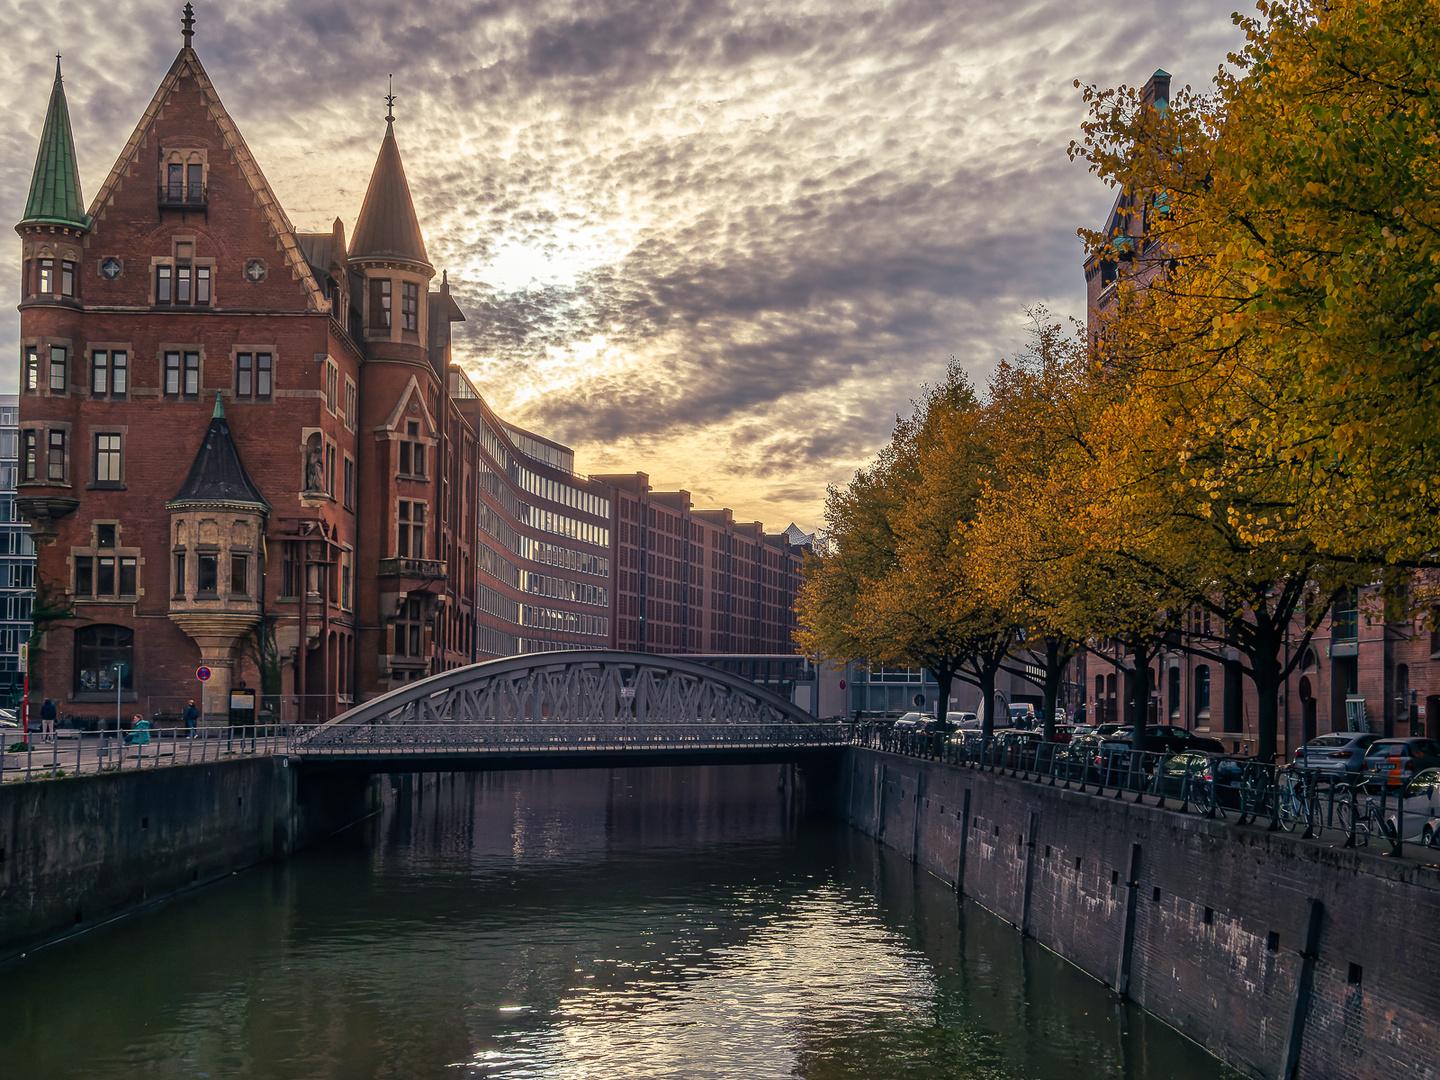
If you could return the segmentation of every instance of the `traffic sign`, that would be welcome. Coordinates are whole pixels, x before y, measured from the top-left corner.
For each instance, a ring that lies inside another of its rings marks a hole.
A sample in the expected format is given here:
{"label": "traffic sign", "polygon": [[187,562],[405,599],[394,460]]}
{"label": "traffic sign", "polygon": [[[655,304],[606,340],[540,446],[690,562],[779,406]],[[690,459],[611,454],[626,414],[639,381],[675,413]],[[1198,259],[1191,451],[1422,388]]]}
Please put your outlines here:
{"label": "traffic sign", "polygon": [[23,673],[28,673],[28,643],[23,643],[19,645],[19,670]]}
{"label": "traffic sign", "polygon": [[200,681],[204,682],[209,680],[211,676],[211,671],[208,667],[202,666],[197,669],[196,674],[196,678]]}
{"label": "traffic sign", "polygon": [[847,684],[845,680],[841,679],[839,683],[839,689],[843,691],[847,688]]}

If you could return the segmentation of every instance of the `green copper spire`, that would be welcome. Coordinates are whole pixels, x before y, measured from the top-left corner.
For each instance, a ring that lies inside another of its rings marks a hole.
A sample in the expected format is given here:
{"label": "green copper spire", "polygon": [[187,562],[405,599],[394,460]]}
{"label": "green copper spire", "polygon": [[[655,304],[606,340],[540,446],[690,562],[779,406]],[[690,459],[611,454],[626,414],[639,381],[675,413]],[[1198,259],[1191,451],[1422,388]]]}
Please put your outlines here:
{"label": "green copper spire", "polygon": [[225,414],[222,400],[221,391],[217,390],[215,405],[212,414],[212,419],[220,418],[221,419],[225,418]]}
{"label": "green copper spire", "polygon": [[91,220],[84,210],[73,139],[61,74],[58,55],[56,73],[22,224],[55,224],[88,229]]}

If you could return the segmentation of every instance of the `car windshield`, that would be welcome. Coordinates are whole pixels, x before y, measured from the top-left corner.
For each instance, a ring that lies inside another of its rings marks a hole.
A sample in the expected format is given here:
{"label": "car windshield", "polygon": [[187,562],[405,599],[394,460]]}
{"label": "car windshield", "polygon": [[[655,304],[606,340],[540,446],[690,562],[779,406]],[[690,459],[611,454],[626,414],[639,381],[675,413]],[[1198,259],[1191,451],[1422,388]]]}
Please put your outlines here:
{"label": "car windshield", "polygon": [[1407,756],[1410,751],[1408,744],[1401,742],[1382,742],[1377,742],[1366,751],[1366,757]]}

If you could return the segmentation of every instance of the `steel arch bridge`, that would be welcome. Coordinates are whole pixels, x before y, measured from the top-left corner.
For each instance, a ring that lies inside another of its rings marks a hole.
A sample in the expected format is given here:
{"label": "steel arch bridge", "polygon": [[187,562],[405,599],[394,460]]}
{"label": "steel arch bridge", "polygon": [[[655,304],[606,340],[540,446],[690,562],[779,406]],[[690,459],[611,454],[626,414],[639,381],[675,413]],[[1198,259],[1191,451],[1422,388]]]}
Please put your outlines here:
{"label": "steel arch bridge", "polygon": [[846,741],[840,724],[822,723],[778,695],[742,677],[679,657],[605,650],[577,650],[505,658],[451,670],[405,686],[359,706],[318,727],[298,732],[291,738],[289,752],[305,759],[358,759],[395,758],[459,760],[505,759],[511,767],[584,758],[589,765],[636,763],[655,758],[695,760],[741,756],[753,759],[801,749],[837,747]]}

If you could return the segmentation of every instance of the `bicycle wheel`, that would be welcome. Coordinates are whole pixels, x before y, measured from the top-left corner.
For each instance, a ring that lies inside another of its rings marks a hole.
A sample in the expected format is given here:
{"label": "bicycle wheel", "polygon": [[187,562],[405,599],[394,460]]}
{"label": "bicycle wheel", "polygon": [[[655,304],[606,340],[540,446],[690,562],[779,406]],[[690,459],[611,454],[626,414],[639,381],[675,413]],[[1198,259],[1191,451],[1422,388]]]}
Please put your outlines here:
{"label": "bicycle wheel", "polygon": [[1352,808],[1350,803],[1348,799],[1336,803],[1334,810],[1334,818],[1336,826],[1348,834],[1352,831]]}

